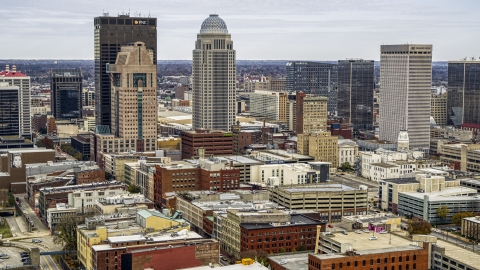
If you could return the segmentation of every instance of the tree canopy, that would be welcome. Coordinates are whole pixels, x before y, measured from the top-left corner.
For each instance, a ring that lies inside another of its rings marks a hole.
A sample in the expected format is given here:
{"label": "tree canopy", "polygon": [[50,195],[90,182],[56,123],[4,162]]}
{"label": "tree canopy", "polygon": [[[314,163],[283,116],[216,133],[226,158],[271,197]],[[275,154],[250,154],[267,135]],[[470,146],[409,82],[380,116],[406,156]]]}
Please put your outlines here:
{"label": "tree canopy", "polygon": [[430,223],[422,219],[416,218],[412,218],[414,219],[410,220],[408,228],[408,232],[410,235],[419,234],[430,234],[431,232],[432,227]]}
{"label": "tree canopy", "polygon": [[449,206],[444,205],[442,206],[441,207],[437,209],[437,214],[441,219],[445,219],[450,211],[451,210],[447,207]]}
{"label": "tree canopy", "polygon": [[130,184],[127,188],[127,191],[131,193],[140,193],[141,189],[140,186],[133,184],[131,186]]}
{"label": "tree canopy", "polygon": [[472,212],[461,212],[453,215],[452,219],[452,223],[458,226],[462,224],[461,223],[463,218],[472,217],[474,216],[474,213]]}

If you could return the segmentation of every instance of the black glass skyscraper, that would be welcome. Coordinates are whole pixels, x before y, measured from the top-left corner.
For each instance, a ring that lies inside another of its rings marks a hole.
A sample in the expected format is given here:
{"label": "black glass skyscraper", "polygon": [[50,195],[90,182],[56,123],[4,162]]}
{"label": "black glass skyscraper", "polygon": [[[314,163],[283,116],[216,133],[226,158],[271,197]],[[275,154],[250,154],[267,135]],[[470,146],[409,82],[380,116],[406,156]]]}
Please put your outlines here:
{"label": "black glass skyscraper", "polygon": [[82,81],[83,79],[81,69],[52,69],[50,72],[51,102],[52,114],[57,119],[63,119],[80,118],[81,116],[82,104]]}
{"label": "black glass skyscraper", "polygon": [[337,110],[337,65],[333,64],[317,62],[299,61],[295,61],[286,63],[286,83],[285,87],[288,92],[299,92],[301,91],[307,94],[313,94],[316,96],[323,96],[328,98],[328,111],[334,114]]}
{"label": "black glass skyscraper", "polygon": [[8,84],[4,84],[0,83],[0,136],[20,136],[20,106],[19,102],[20,98],[19,87],[17,86],[8,86]]}
{"label": "black glass skyscraper", "polygon": [[452,125],[460,125],[464,123],[475,124],[480,124],[480,60],[462,60],[460,61],[449,61],[448,68],[447,115],[447,124]]}
{"label": "black glass skyscraper", "polygon": [[338,60],[338,116],[349,118],[352,125],[353,125],[354,131],[361,130],[371,130],[373,125],[373,106],[374,84],[374,60]]}
{"label": "black glass skyscraper", "polygon": [[147,49],[153,52],[154,65],[157,63],[157,18],[131,17],[128,15],[121,15],[117,17],[110,17],[106,15],[94,18],[94,47],[95,69],[95,107],[96,125],[111,126],[111,93],[110,78],[106,69],[108,64],[115,64],[116,59],[122,45],[139,41],[144,42]]}

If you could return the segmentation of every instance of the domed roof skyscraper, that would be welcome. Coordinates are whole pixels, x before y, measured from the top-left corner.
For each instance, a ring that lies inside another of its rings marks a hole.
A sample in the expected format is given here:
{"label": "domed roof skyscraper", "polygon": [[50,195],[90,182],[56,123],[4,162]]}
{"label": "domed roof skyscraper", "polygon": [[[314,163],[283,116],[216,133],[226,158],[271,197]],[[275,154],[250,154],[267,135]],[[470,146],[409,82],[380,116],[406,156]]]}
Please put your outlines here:
{"label": "domed roof skyscraper", "polygon": [[216,14],[211,14],[208,18],[204,20],[201,26],[200,33],[204,33],[217,34],[217,33],[222,34],[228,34],[227,26],[223,19],[222,19]]}
{"label": "domed roof skyscraper", "polygon": [[235,124],[236,106],[235,88],[236,86],[236,53],[233,49],[233,43],[231,36],[228,32],[226,23],[216,14],[211,14],[208,18],[204,20],[201,26],[200,33],[197,34],[197,38],[193,52],[192,71],[192,83],[193,97],[192,124],[194,130],[202,129],[230,131],[231,126]]}

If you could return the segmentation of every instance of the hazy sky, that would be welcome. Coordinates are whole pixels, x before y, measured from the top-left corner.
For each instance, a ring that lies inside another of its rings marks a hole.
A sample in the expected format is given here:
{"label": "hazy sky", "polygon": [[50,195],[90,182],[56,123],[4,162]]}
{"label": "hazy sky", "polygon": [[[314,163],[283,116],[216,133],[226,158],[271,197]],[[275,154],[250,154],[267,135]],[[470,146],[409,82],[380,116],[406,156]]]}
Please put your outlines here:
{"label": "hazy sky", "polygon": [[380,44],[416,43],[433,44],[433,60],[453,60],[465,57],[480,57],[480,0],[474,0],[240,0],[81,0],[0,0],[3,4],[0,8],[0,59],[93,59],[93,18],[107,12],[115,16],[129,10],[132,16],[139,11],[143,17],[149,14],[158,19],[158,59],[191,59],[192,50],[202,22],[211,13],[217,13],[224,19],[232,36],[238,59],[334,60],[349,58],[379,59]]}

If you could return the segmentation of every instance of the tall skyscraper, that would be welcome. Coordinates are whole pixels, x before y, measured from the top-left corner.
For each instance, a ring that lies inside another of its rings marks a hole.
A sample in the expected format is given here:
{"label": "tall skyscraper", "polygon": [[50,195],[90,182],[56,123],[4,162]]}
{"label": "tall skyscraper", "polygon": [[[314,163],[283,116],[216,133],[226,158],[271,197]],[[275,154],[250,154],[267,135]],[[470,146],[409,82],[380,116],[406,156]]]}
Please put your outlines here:
{"label": "tall skyscraper", "polygon": [[236,53],[233,47],[233,42],[231,36],[228,32],[226,23],[216,14],[212,14],[208,18],[204,20],[197,38],[193,52],[192,73],[193,103],[193,128],[197,129],[220,130],[229,131],[235,122],[236,108],[236,99],[235,95],[236,83]]}
{"label": "tall skyscraper", "polygon": [[348,118],[353,127],[354,131],[363,130],[373,130],[373,106],[374,84],[374,60],[369,60],[358,59],[354,60],[338,60],[338,116]]}
{"label": "tall skyscraper", "polygon": [[62,119],[81,118],[82,104],[82,81],[83,79],[81,70],[77,68],[73,69],[52,69],[50,72],[51,105],[52,115],[57,119]]}
{"label": "tall skyscraper", "polygon": [[31,134],[30,105],[30,77],[21,72],[17,71],[15,64],[10,71],[9,65],[6,65],[6,69],[0,72],[0,82],[7,82],[11,86],[17,86],[19,89],[19,93],[20,97],[19,102],[19,108],[20,130],[20,135],[26,138],[31,139]]}
{"label": "tall skyscraper", "polygon": [[401,45],[381,45],[381,52],[380,75],[380,109],[379,139],[396,142],[400,131],[407,130],[409,135],[411,149],[428,151],[430,144],[430,119],[432,63],[432,45],[408,44]]}
{"label": "tall skyscraper", "polygon": [[475,124],[480,124],[480,60],[462,60],[458,61],[449,61],[448,66],[448,94],[447,98],[448,124],[451,125],[460,125],[464,123]]}
{"label": "tall skyscraper", "polygon": [[9,136],[19,136],[20,134],[20,95],[18,86],[11,86],[6,82],[0,82],[0,137]]}
{"label": "tall skyscraper", "polygon": [[94,161],[101,162],[103,153],[116,152],[138,151],[136,152],[155,151],[157,139],[157,128],[156,69],[156,65],[153,61],[153,52],[147,49],[144,42],[136,42],[128,45],[122,46],[115,64],[106,66],[112,81],[111,112],[111,129],[109,133],[108,130],[101,132],[97,126],[97,132],[92,134],[91,152]]}
{"label": "tall skyscraper", "polygon": [[295,62],[288,62],[286,65],[286,78],[285,87],[288,92],[299,92],[301,91],[307,94],[312,94],[316,96],[323,96],[328,98],[328,112],[333,113],[337,112],[337,65],[335,64],[316,62],[297,61]]}
{"label": "tall skyscraper", "polygon": [[94,48],[95,70],[95,109],[96,125],[100,125],[111,126],[111,105],[110,101],[111,95],[111,90],[110,79],[106,69],[107,64],[115,64],[117,55],[122,45],[139,41],[144,42],[147,49],[151,50],[153,57],[153,62],[156,66],[157,60],[157,22],[156,18],[136,17],[131,17],[128,15],[121,15],[117,17],[109,17],[107,13],[94,19]]}

